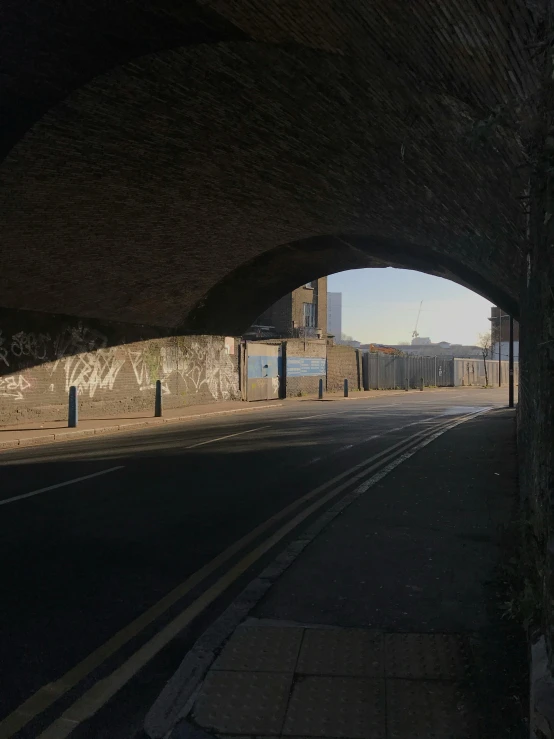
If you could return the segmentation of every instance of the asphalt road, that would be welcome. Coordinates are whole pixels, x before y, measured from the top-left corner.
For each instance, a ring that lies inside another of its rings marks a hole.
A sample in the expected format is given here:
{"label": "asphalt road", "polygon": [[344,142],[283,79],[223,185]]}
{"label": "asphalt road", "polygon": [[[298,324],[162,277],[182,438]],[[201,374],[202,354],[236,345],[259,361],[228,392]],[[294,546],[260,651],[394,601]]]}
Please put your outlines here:
{"label": "asphalt road", "polygon": [[[138,737],[145,713],[181,659],[186,648],[268,558],[262,557],[218,590],[217,582],[248,552],[293,516],[283,510],[295,503],[301,511],[303,496],[341,474],[348,480],[349,470],[387,449],[452,419],[482,408],[506,406],[506,390],[453,389],[440,391],[325,402],[308,400],[243,415],[226,416],[108,436],[0,453],[0,553],[3,564],[0,610],[0,704],[1,708],[0,737]],[[136,657],[183,609],[202,603],[187,625],[157,651]],[[113,696],[101,687],[130,658],[132,663]],[[95,700],[94,717],[85,721],[87,711],[71,709],[88,690]],[[265,528],[227,554],[221,554],[260,525]],[[186,579],[207,567],[192,583]],[[217,597],[207,598],[213,585]],[[63,714],[63,727],[54,723]],[[159,601],[181,586],[171,598]]]}

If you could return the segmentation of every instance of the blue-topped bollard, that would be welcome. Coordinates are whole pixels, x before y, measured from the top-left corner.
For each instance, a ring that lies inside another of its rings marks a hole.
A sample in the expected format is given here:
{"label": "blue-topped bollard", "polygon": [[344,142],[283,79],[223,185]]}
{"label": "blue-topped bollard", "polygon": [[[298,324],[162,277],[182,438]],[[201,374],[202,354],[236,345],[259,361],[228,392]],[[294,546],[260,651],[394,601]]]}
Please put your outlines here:
{"label": "blue-topped bollard", "polygon": [[68,427],[73,428],[77,427],[78,421],[78,409],[77,390],[77,386],[71,386],[69,389],[68,422]]}
{"label": "blue-topped bollard", "polygon": [[156,383],[155,396],[155,414],[154,412],[155,417],[162,417],[162,390],[161,381],[157,379]]}
{"label": "blue-topped bollard", "polygon": [[344,397],[348,397],[348,379],[345,379],[344,382]]}
{"label": "blue-topped bollard", "polygon": [[321,400],[323,397],[323,380],[321,377],[319,380],[319,385],[318,398]]}

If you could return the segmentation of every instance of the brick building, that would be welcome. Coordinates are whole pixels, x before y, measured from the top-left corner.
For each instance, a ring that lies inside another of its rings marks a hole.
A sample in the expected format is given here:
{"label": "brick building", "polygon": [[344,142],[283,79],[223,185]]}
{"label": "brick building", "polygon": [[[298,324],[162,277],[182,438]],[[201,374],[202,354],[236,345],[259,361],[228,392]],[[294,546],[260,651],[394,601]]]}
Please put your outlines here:
{"label": "brick building", "polygon": [[[491,327],[492,349],[491,358],[498,359],[498,352],[500,347],[501,359],[505,360],[509,358],[510,325],[509,314],[503,311],[500,307],[491,307],[491,315],[489,319],[491,323]],[[514,360],[519,361],[519,323],[514,320],[513,334],[514,344]]]}
{"label": "brick building", "polygon": [[[510,338],[509,323],[509,314],[508,314],[500,308],[495,306],[496,307],[491,307],[491,315],[489,320],[491,321],[491,333],[493,342],[498,342],[499,325],[500,323],[500,340],[503,342],[508,342]],[[519,323],[514,320],[514,341],[519,341]]]}
{"label": "brick building", "polygon": [[327,334],[327,278],[323,277],[308,283],[287,294],[263,312],[245,334],[245,338],[266,338],[277,337],[294,338],[298,337],[325,338]]}
{"label": "brick building", "polygon": [[334,336],[336,341],[340,341],[342,334],[342,293],[338,292],[327,292],[327,329],[328,335]]}

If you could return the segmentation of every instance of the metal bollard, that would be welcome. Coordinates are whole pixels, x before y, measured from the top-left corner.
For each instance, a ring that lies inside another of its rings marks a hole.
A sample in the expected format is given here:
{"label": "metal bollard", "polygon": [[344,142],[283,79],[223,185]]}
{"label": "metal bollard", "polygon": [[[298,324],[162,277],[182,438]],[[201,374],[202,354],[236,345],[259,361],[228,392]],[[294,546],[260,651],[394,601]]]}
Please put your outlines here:
{"label": "metal bollard", "polygon": [[319,381],[319,385],[318,398],[321,400],[323,397],[323,379],[320,378]]}
{"label": "metal bollard", "polygon": [[73,428],[77,427],[78,421],[78,410],[77,389],[76,385],[69,388],[68,420],[68,427]]}
{"label": "metal bollard", "polygon": [[348,397],[348,379],[345,379],[344,382],[344,396],[345,398]]}
{"label": "metal bollard", "polygon": [[422,376],[420,380],[421,382],[420,392],[421,391],[423,391],[424,387],[424,379]]}
{"label": "metal bollard", "polygon": [[155,396],[155,408],[154,417],[162,417],[162,392],[161,381],[157,379],[156,383]]}
{"label": "metal bollard", "polygon": [[405,380],[405,391],[408,392],[409,390],[409,380],[407,377]]}

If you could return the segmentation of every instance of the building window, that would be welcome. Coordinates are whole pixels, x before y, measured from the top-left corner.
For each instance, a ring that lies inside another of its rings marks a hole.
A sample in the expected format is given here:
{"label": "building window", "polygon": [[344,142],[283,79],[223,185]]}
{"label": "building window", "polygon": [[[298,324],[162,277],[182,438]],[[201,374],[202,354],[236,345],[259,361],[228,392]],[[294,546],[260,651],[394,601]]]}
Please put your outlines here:
{"label": "building window", "polygon": [[316,305],[313,303],[304,303],[303,306],[304,323],[304,327],[311,328],[316,328]]}

